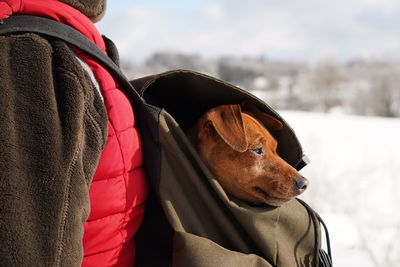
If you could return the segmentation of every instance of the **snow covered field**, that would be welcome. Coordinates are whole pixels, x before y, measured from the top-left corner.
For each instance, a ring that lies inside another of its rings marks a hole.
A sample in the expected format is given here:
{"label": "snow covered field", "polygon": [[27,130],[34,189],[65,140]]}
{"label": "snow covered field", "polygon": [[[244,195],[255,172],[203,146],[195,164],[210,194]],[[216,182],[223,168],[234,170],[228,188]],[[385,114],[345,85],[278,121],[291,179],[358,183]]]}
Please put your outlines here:
{"label": "snow covered field", "polygon": [[351,266],[362,267],[400,267],[400,208],[400,119],[392,119],[372,117],[363,117],[335,114],[327,114],[287,111],[279,111],[284,119],[293,127],[299,138],[305,153],[312,161],[300,172],[311,181],[311,185],[302,198],[310,203],[321,215],[327,224],[330,232],[335,267],[347,267]]}

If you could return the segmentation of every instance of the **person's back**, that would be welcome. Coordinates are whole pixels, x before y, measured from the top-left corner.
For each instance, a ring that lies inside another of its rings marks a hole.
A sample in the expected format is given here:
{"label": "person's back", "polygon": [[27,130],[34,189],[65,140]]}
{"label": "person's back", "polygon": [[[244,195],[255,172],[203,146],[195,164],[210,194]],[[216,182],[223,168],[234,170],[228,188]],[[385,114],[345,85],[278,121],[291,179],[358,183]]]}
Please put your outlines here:
{"label": "person's back", "polygon": [[[144,201],[147,194],[145,176],[143,171],[140,141],[135,125],[132,107],[111,76],[95,62],[75,49],[71,49],[62,41],[47,39],[35,34],[27,33],[0,36],[0,84],[2,96],[0,100],[0,194],[0,261],[2,266],[80,266],[83,259],[82,266],[134,266],[134,244],[133,237],[139,226],[144,212]],[[79,10],[95,21],[104,13],[105,1],[43,0],[0,0],[0,19],[4,19],[13,14],[37,15],[57,20],[76,28],[104,50],[104,42],[90,21]],[[96,81],[92,80],[90,72],[96,77]]]}

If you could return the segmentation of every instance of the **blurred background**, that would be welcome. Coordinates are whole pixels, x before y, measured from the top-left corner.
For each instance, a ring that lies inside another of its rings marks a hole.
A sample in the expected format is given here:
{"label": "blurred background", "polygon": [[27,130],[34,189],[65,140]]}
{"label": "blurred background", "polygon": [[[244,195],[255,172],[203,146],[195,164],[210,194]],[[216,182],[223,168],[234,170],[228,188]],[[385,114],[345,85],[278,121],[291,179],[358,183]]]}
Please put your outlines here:
{"label": "blurred background", "polygon": [[311,180],[311,186],[302,197],[314,207],[325,220],[330,230],[335,266],[390,267],[400,267],[400,215],[398,206],[400,195],[400,4],[399,0],[338,0],[334,1],[308,0],[246,0],[207,0],[175,1],[150,0],[146,1],[108,0],[108,12],[103,20],[97,24],[101,32],[113,40],[119,48],[123,70],[131,79],[176,68],[186,68],[216,76],[250,91],[277,109],[295,130],[311,163],[300,172]]}

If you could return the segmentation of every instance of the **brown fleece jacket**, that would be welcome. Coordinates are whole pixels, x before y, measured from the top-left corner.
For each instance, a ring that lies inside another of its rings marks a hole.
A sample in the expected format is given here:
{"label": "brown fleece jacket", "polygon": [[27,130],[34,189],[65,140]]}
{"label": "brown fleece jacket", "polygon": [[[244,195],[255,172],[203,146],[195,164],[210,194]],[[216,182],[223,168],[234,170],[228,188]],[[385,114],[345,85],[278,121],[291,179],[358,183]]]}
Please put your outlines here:
{"label": "brown fleece jacket", "polygon": [[82,241],[83,225],[89,214],[89,200],[88,189],[107,136],[107,115],[102,101],[89,77],[66,44],[60,41],[48,40],[34,34],[0,36],[0,218],[0,266],[80,266],[83,255]]}
{"label": "brown fleece jacket", "polygon": [[100,20],[103,16],[105,12],[106,6],[106,0],[60,0],[58,1],[63,2],[79,10],[80,11],[93,21],[96,22]]}

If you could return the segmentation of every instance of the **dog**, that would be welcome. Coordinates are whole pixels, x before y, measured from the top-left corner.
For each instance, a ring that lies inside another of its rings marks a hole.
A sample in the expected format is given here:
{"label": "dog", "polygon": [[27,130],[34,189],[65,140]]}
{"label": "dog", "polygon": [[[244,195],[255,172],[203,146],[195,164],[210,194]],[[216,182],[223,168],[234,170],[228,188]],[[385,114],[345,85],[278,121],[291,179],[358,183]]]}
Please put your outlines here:
{"label": "dog", "polygon": [[309,182],[277,154],[277,142],[269,131],[279,131],[284,126],[281,122],[273,117],[260,111],[256,106],[247,101],[239,105],[222,105],[211,109],[202,116],[195,125],[197,149],[202,159],[214,175],[227,194],[251,204],[266,204],[272,206],[280,206],[302,193],[306,190]]}

